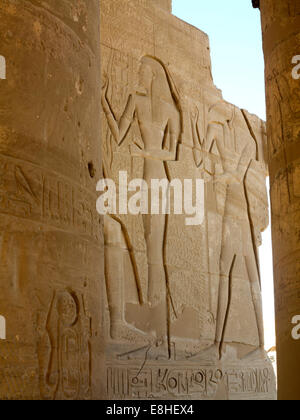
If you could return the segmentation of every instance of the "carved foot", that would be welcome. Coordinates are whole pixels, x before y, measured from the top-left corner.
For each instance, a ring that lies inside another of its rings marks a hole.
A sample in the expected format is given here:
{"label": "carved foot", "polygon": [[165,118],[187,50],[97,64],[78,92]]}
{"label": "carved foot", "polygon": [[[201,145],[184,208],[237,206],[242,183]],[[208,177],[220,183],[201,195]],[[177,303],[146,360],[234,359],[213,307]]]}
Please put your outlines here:
{"label": "carved foot", "polygon": [[253,360],[262,361],[266,361],[268,360],[268,356],[266,350],[262,347],[260,347],[252,352],[251,352],[242,359],[242,360],[247,361],[255,361]]}
{"label": "carved foot", "polygon": [[110,333],[113,340],[131,342],[132,344],[149,345],[150,343],[149,337],[141,331],[138,330],[125,323],[119,322],[121,323],[115,323],[111,325],[111,329]]}
{"label": "carved foot", "polygon": [[149,346],[144,346],[128,352],[121,354],[120,354],[117,356],[118,360],[122,361],[137,360],[147,360],[149,351],[150,351],[151,347],[151,345],[147,345]]}
{"label": "carved foot", "polygon": [[209,362],[215,362],[221,359],[220,348],[219,344],[215,344],[198,353],[188,357],[188,360],[192,361]]}
{"label": "carved foot", "polygon": [[167,342],[165,340],[161,339],[161,340],[156,341],[155,345],[151,347],[151,349],[149,353],[149,359],[153,360],[162,361],[169,360],[170,356]]}
{"label": "carved foot", "polygon": [[148,339],[148,346],[144,346],[126,353],[119,355],[118,358],[120,360],[143,360],[148,361],[146,360],[164,361],[169,360],[169,353],[167,344],[161,341],[157,341],[154,343],[149,343]]}

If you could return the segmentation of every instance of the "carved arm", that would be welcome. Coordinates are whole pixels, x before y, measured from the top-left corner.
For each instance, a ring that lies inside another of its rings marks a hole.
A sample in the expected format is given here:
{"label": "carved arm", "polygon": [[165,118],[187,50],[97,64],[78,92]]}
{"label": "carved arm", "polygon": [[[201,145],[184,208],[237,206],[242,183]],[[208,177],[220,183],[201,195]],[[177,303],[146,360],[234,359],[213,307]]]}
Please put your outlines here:
{"label": "carved arm", "polygon": [[130,95],[127,102],[124,112],[118,124],[107,98],[107,93],[109,86],[109,80],[103,90],[102,97],[102,104],[104,112],[106,116],[109,127],[118,145],[121,145],[132,123],[134,117],[135,109],[135,101],[133,95]]}

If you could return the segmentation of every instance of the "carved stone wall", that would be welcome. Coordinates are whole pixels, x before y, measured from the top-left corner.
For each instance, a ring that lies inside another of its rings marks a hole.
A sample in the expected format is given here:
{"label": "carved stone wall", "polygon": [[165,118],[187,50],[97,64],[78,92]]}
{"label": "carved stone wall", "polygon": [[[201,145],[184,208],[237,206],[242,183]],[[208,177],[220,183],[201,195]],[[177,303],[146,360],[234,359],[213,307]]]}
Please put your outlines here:
{"label": "carved stone wall", "polygon": [[266,64],[266,83],[267,93],[269,160],[271,189],[273,242],[276,301],[276,319],[278,363],[278,384],[279,398],[286,400],[294,399],[299,401],[300,395],[300,366],[299,362],[300,346],[300,341],[293,338],[291,333],[294,326],[292,322],[295,318],[299,319],[300,311],[300,287],[299,283],[300,269],[300,219],[299,215],[300,203],[300,88],[299,71],[294,58],[300,55],[300,2],[296,0],[261,0],[261,8],[265,58]]}
{"label": "carved stone wall", "polygon": [[6,61],[6,79],[0,81],[0,313],[6,322],[6,340],[0,340],[0,400],[21,399],[83,399],[100,398],[102,392],[101,367],[102,358],[101,323],[103,267],[103,235],[100,217],[95,210],[96,192],[96,180],[101,177],[99,55],[99,4],[97,0],[2,0],[0,4],[0,52]]}
{"label": "carved stone wall", "polygon": [[161,7],[170,12],[172,11],[172,0],[148,0],[150,4],[151,3],[155,6]]}
{"label": "carved stone wall", "polygon": [[266,184],[267,164],[266,127],[259,118],[224,101],[212,79],[209,41],[207,35],[146,0],[101,0],[102,105],[103,168],[105,177],[119,183],[119,171],[126,171],[130,180],[140,178],[149,183],[152,178],[205,180],[205,222],[198,226],[186,226],[184,215],[137,216],[108,214],[105,219],[105,266],[107,301],[105,320],[107,375],[107,397],[113,399],[177,398],[186,399],[275,399],[274,372],[264,350],[258,247],[261,243],[261,233],[269,224]]}

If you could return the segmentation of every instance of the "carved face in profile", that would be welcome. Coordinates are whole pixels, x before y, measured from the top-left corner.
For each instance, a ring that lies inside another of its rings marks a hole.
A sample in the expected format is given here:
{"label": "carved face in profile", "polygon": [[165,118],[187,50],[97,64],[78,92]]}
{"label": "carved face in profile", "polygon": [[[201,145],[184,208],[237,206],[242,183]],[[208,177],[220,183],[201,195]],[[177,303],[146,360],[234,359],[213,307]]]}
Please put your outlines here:
{"label": "carved face in profile", "polygon": [[196,120],[199,114],[199,111],[196,105],[193,105],[191,109],[191,116],[193,120]]}
{"label": "carved face in profile", "polygon": [[179,96],[177,90],[167,69],[162,62],[155,58],[149,56],[145,56],[141,59],[141,63],[139,71],[139,93],[150,97],[152,101],[153,119],[156,122],[161,120],[163,114],[165,118],[167,113],[169,119],[174,118],[178,119],[179,115],[179,110],[177,106],[179,102]]}
{"label": "carved face in profile", "polygon": [[58,300],[57,307],[57,311],[59,315],[61,321],[65,326],[69,326],[73,325],[76,321],[77,315],[77,306],[75,301],[71,294],[67,293],[63,293],[59,298]]}
{"label": "carved face in profile", "polygon": [[146,62],[142,61],[139,71],[139,87],[149,93],[151,88],[151,86],[153,79],[154,75],[152,70],[151,68]]}

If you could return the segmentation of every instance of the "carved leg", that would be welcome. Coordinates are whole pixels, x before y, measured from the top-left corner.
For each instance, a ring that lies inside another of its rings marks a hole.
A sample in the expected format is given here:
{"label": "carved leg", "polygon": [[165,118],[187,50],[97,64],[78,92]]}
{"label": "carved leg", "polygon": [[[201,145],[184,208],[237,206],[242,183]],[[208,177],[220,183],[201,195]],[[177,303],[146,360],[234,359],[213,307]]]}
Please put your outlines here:
{"label": "carved leg", "polygon": [[220,280],[219,287],[218,304],[216,326],[215,344],[211,346],[197,354],[190,357],[190,359],[202,361],[214,361],[221,358],[222,354],[222,347],[223,341],[229,302],[230,290],[230,278],[231,274],[236,258],[237,257],[230,252],[230,247],[224,246],[222,250],[220,261]]}
{"label": "carved leg", "polygon": [[118,326],[124,323],[124,299],[123,286],[124,288],[123,279],[124,274],[123,271],[123,251],[117,248],[106,246],[105,251],[105,269],[106,285],[109,308],[110,313],[111,335],[113,339],[117,338],[115,333]]}
{"label": "carved leg", "polygon": [[148,302],[150,307],[154,309],[156,313],[155,320],[152,327],[156,334],[156,337],[161,346],[167,350],[168,335],[169,327],[169,317],[167,299],[167,282],[164,263],[164,244],[166,220],[165,215],[147,215],[143,216],[145,232],[145,237],[147,249],[148,275]]}
{"label": "carved leg", "polygon": [[165,215],[156,215],[154,216],[148,215],[144,217],[145,233],[145,237],[147,249],[148,275],[148,301],[151,306],[154,307],[166,300],[166,279],[163,254],[164,250],[165,220]]}
{"label": "carved leg", "polygon": [[264,349],[264,337],[263,314],[260,281],[256,261],[254,254],[253,256],[249,257],[249,256],[245,257],[246,265],[249,278],[250,282],[252,298],[254,306],[257,323],[258,332],[259,336],[260,347]]}
{"label": "carved leg", "polygon": [[233,255],[231,251],[231,244],[223,244],[222,249],[220,260],[220,279],[218,301],[217,319],[216,328],[216,344],[219,349],[220,357],[221,359],[221,347],[223,343],[224,334],[226,325],[225,326],[228,309],[229,301],[231,282],[230,283],[232,271],[236,260],[236,255]]}
{"label": "carved leg", "polygon": [[124,253],[128,252],[127,246],[123,236],[121,225],[115,220],[107,216],[105,219],[105,274],[107,294],[110,316],[110,335],[113,340],[137,341],[139,343],[144,344],[149,343],[149,340],[145,334],[131,326],[125,321],[125,284],[124,261]]}
{"label": "carved leg", "polygon": [[216,344],[220,347],[222,343],[224,332],[225,323],[229,300],[229,293],[230,281],[229,276],[225,275],[221,275],[220,278],[218,308],[216,327]]}

